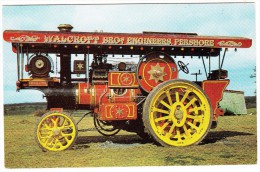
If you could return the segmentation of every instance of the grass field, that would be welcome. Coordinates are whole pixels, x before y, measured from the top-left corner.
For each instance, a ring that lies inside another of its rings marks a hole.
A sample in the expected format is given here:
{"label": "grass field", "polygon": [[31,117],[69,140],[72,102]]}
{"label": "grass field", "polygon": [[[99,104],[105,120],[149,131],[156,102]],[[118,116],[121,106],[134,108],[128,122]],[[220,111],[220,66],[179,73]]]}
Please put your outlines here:
{"label": "grass field", "polygon": [[[121,167],[126,166],[176,166],[199,165],[224,165],[247,164],[256,164],[257,156],[256,115],[226,116],[220,117],[217,129],[211,130],[207,137],[203,141],[200,145],[187,147],[163,147],[157,146],[152,143],[147,143],[133,133],[121,131],[116,136],[110,137],[101,136],[97,131],[80,132],[76,144],[69,150],[58,152],[43,152],[38,146],[34,138],[34,133],[36,118],[32,114],[28,115],[10,115],[4,117],[5,145],[5,168],[34,168],[57,167],[98,167],[117,166]],[[87,117],[79,124],[79,129],[88,128],[93,128],[92,117]]]}

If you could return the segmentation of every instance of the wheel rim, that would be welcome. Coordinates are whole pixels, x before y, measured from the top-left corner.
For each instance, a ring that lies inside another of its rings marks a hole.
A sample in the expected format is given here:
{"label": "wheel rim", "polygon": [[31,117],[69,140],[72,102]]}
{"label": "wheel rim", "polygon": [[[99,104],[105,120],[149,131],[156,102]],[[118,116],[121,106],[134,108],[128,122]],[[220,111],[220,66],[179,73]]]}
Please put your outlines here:
{"label": "wheel rim", "polygon": [[167,84],[158,90],[156,92],[153,96],[150,105],[149,119],[151,127],[153,131],[160,141],[172,146],[186,146],[190,145],[195,144],[202,140],[208,131],[211,121],[211,107],[208,99],[201,89],[196,86],[192,83],[188,82],[172,82],[171,84]]}
{"label": "wheel rim", "polygon": [[73,144],[75,140],[77,135],[77,131],[75,123],[67,115],[59,113],[52,113],[43,117],[39,124],[38,123],[37,132],[37,140],[42,148],[52,151],[59,151],[64,150],[68,148]]}

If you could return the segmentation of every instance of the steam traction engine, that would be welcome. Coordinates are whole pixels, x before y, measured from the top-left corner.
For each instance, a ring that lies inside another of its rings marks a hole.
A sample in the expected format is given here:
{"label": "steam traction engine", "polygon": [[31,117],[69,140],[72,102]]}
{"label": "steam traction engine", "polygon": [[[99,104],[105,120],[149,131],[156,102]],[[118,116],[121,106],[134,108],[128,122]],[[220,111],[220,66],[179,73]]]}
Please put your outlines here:
{"label": "steam traction engine", "polygon": [[[12,49],[17,55],[17,66],[18,80],[16,84],[18,90],[25,89],[35,89],[43,92],[47,100],[48,113],[43,114],[36,127],[36,139],[41,148],[45,150],[58,151],[70,148],[76,140],[78,132],[77,125],[84,116],[76,123],[71,115],[64,112],[68,109],[90,110],[93,115],[95,127],[103,135],[114,135],[121,129],[128,131],[135,132],[144,139],[151,139],[163,146],[187,146],[199,143],[206,135],[210,128],[216,127],[217,117],[224,112],[217,106],[229,81],[227,77],[227,71],[222,69],[223,63],[227,48],[249,48],[252,43],[251,39],[236,37],[225,37],[199,36],[194,33],[178,33],[144,32],[140,34],[92,32],[72,32],[72,25],[63,24],[58,27],[60,31],[27,31],[5,30],[4,35],[5,41],[12,43]],[[193,82],[178,78],[178,73],[182,71],[188,74],[189,70],[186,64],[181,61],[175,62],[175,56],[192,57],[196,56],[202,59],[203,65],[205,70],[206,80]],[[130,67],[122,61],[116,66],[108,63],[107,58],[114,55],[127,56],[140,56],[138,65]],[[210,70],[210,58],[219,58],[218,70]],[[72,60],[72,55],[80,55],[84,58]],[[205,63],[206,57],[209,62],[209,68],[207,72]],[[25,71],[29,74],[30,78],[24,78]],[[49,55],[56,54],[56,64],[54,58]],[[223,57],[219,54],[224,47]],[[51,74],[55,69],[57,74]],[[76,75],[85,77],[72,77]]]}

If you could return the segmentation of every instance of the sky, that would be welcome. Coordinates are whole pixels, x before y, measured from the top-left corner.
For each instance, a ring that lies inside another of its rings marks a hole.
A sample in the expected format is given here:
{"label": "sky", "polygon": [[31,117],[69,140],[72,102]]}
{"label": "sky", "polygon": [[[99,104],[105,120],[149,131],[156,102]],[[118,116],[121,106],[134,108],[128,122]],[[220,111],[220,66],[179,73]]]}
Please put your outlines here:
{"label": "sky", "polygon": [[[70,24],[74,27],[73,31],[91,32],[97,30],[102,30],[106,32],[140,33],[144,31],[173,32],[194,32],[200,35],[221,36],[235,36],[246,37],[252,39],[253,43],[252,47],[248,49],[238,49],[236,53],[232,48],[227,52],[223,67],[229,71],[229,78],[231,81],[227,89],[234,90],[244,91],[246,96],[253,96],[256,89],[255,78],[250,78],[256,63],[256,50],[255,3],[220,3],[204,4],[201,3],[197,4],[130,4],[96,5],[34,5],[12,6],[3,6],[2,13],[2,30],[27,30],[58,31],[57,25],[66,23]],[[3,82],[4,104],[14,103],[35,102],[41,102],[47,100],[42,98],[42,93],[38,91],[28,90],[22,90],[16,93],[16,82],[17,78],[16,67],[16,56],[11,49],[11,44],[3,41],[2,63],[3,67]],[[201,59],[195,58],[192,59],[179,57],[177,60],[181,60],[188,65],[191,74],[200,70],[204,74],[198,77],[199,81],[205,79],[203,65]],[[179,78],[184,79],[195,80],[195,76],[185,74],[180,72]],[[214,58],[212,69],[217,69],[218,60]]]}

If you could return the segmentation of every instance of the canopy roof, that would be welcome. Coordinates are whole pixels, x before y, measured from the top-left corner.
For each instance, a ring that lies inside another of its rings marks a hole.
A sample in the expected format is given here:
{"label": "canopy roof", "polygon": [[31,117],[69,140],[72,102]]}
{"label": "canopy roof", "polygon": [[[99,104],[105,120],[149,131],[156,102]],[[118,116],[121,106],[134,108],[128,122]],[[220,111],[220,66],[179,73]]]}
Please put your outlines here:
{"label": "canopy roof", "polygon": [[73,53],[81,54],[82,53],[88,53],[92,54],[96,53],[107,54],[137,54],[141,55],[151,51],[161,51],[170,55],[209,56],[207,55],[216,56],[219,54],[221,48],[249,48],[252,44],[252,40],[247,38],[239,37],[211,36],[200,36],[195,33],[180,33],[158,32],[128,33],[118,33],[96,32],[74,32],[61,30],[59,31],[34,31],[12,30],[5,30],[3,36],[5,41],[12,43],[14,52],[16,52],[17,46],[23,47],[21,51],[31,53],[39,52],[57,53],[61,50],[67,50]]}

